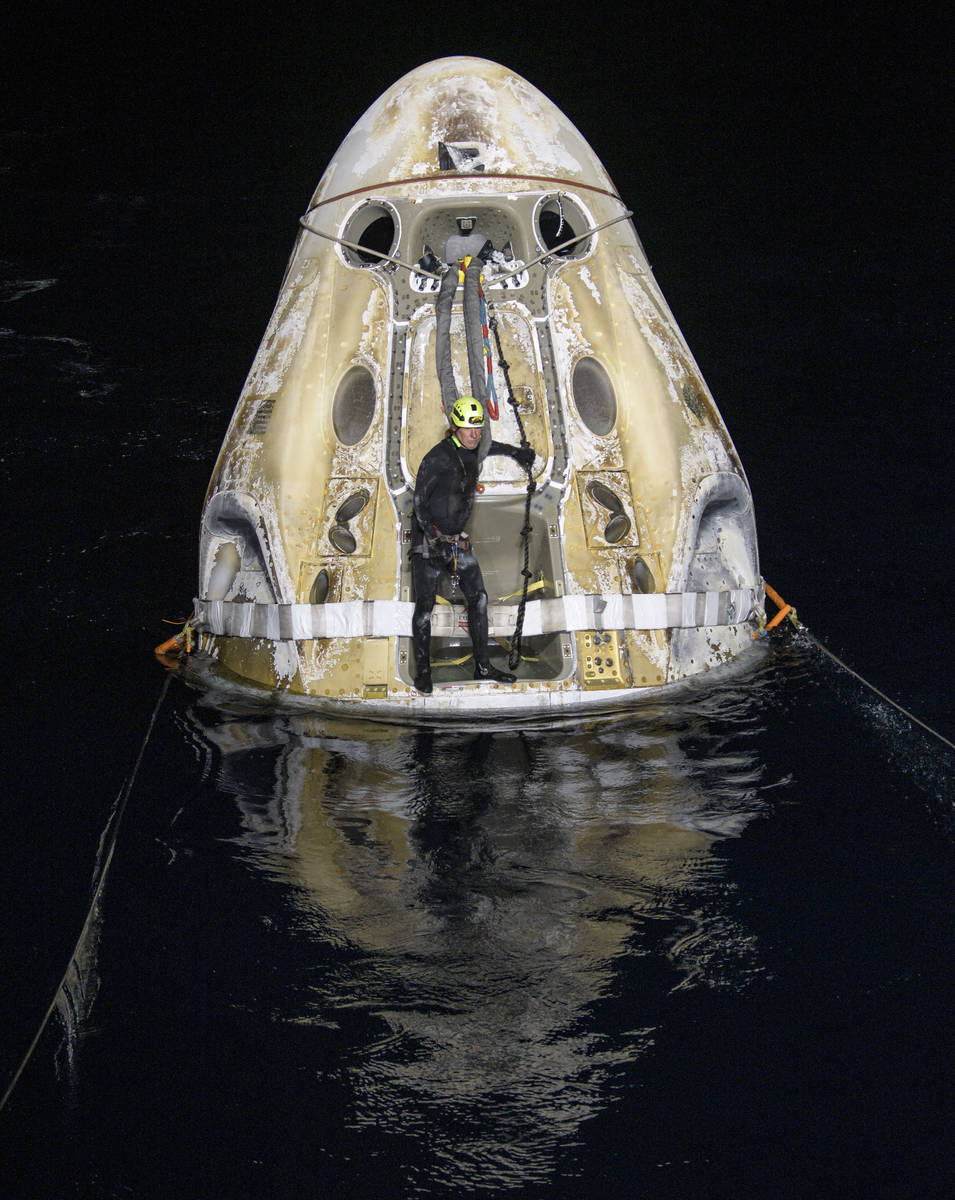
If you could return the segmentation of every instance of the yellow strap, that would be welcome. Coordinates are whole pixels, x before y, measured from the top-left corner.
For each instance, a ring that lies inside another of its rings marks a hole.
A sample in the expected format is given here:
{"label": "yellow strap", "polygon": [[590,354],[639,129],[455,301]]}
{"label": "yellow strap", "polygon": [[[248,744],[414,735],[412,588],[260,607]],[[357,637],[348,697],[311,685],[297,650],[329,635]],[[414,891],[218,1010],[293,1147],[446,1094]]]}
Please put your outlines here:
{"label": "yellow strap", "polygon": [[473,655],[469,653],[462,657],[455,659],[443,659],[432,662],[432,669],[436,669],[445,666],[458,666],[462,665],[471,659]]}
{"label": "yellow strap", "polygon": [[[527,590],[528,594],[548,587],[553,588],[554,584],[550,581],[541,579],[537,581],[529,586]],[[500,597],[498,602],[502,603],[520,596],[523,594],[523,588],[510,594]]]}
{"label": "yellow strap", "polygon": [[[510,654],[512,649],[511,645],[506,639],[500,638],[494,638],[492,639]],[[520,660],[526,662],[539,662],[541,658],[520,654]]]}

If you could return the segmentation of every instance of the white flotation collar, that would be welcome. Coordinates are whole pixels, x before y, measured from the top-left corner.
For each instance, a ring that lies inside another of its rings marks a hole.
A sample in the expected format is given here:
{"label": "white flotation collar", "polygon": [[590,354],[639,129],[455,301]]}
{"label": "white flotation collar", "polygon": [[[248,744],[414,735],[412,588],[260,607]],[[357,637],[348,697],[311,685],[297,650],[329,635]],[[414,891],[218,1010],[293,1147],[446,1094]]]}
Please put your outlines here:
{"label": "white flotation collar", "polygon": [[[527,602],[522,636],[593,630],[659,630],[739,625],[753,617],[761,597],[753,587],[724,591],[644,594],[575,595]],[[279,604],[195,599],[195,628],[212,635],[277,641],[367,637],[412,636],[413,602],[377,600],[318,604]],[[459,629],[467,611],[463,604],[438,605],[432,613],[432,634],[446,637]],[[513,631],[518,605],[496,604],[488,607],[489,633],[495,637],[509,637]]]}

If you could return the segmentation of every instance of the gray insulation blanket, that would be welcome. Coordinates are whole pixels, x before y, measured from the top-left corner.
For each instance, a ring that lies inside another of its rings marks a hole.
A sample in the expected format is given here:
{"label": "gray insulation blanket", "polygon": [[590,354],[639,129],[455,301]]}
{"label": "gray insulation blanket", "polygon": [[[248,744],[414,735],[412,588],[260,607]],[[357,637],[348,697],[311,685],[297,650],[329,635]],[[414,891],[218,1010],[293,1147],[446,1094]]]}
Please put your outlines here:
{"label": "gray insulation blanket", "polygon": [[[471,393],[486,408],[486,372],[479,290],[480,276],[485,263],[476,255],[487,243],[482,235],[475,234],[468,237],[456,236],[449,239],[446,252],[450,266],[442,281],[436,301],[436,368],[446,417],[459,396],[453,372],[450,333],[452,310],[458,282],[458,260],[468,254],[472,255],[463,283],[463,310]],[[479,451],[479,459],[486,457],[491,439],[490,423],[486,419]]]}

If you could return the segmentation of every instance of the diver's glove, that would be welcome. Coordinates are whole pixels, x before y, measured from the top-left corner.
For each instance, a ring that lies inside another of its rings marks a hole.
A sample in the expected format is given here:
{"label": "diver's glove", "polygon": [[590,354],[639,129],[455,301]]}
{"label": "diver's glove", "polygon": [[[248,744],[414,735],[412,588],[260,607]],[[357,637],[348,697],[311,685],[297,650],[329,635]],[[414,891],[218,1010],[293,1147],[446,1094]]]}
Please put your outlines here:
{"label": "diver's glove", "polygon": [[534,449],[529,446],[512,447],[511,452],[511,456],[523,469],[528,470],[532,467],[536,457]]}

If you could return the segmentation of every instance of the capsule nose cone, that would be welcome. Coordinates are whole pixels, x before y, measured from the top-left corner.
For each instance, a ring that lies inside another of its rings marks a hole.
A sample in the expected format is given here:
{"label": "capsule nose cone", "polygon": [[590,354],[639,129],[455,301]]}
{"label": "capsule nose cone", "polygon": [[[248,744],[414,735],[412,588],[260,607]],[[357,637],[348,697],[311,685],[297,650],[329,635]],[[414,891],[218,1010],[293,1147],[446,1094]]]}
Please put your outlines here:
{"label": "capsule nose cone", "polygon": [[500,64],[480,58],[452,57],[425,63],[400,79],[369,107],[340,146],[311,203],[316,204],[336,195],[389,182],[473,171],[487,175],[522,174],[551,176],[612,190],[612,182],[584,137],[552,101],[525,79]]}

